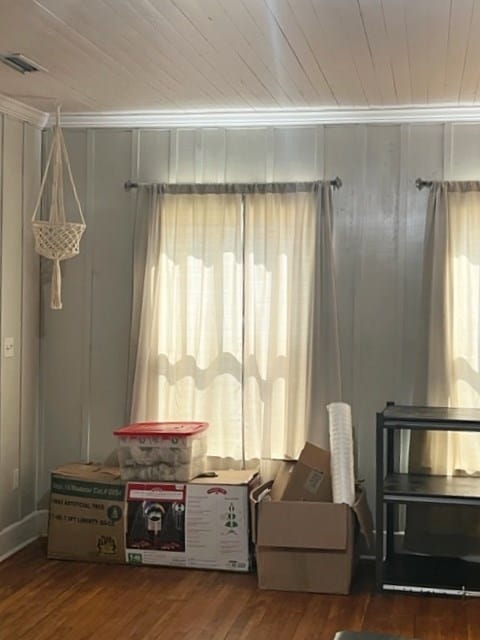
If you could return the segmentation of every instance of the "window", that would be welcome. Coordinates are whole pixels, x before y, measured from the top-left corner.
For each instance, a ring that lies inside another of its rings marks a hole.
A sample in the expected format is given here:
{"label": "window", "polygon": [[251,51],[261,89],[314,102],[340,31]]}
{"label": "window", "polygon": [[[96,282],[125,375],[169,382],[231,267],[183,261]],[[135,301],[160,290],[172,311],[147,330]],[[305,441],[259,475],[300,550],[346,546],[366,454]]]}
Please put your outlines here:
{"label": "window", "polygon": [[319,203],[317,184],[309,190],[277,192],[163,194],[157,197],[151,214],[132,412],[133,420],[204,420],[209,422],[209,454],[238,461],[297,454],[309,436],[315,325],[316,252]]}

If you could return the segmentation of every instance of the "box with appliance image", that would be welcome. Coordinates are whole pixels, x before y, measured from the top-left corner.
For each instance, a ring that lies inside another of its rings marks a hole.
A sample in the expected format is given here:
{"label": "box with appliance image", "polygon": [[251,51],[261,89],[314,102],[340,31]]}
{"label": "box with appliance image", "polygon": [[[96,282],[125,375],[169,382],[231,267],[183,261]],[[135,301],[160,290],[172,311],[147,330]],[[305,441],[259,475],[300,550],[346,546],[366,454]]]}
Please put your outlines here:
{"label": "box with appliance image", "polygon": [[127,486],[127,514],[126,557],[128,563],[214,569],[246,572],[250,570],[252,550],[250,530],[249,493],[258,483],[257,471],[216,471],[213,476],[197,478],[189,483],[176,483],[160,482],[156,483],[130,482]]}

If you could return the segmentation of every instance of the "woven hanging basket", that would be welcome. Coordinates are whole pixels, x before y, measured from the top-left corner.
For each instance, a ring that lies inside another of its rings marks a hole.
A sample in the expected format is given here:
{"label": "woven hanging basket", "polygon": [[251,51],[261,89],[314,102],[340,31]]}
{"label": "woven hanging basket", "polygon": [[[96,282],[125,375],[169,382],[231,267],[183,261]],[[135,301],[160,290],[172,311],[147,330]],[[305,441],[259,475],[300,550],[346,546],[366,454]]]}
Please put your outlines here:
{"label": "woven hanging basket", "polygon": [[[62,309],[61,288],[61,274],[60,261],[71,258],[79,254],[81,238],[86,228],[81,206],[76,189],[62,131],[60,125],[60,109],[58,108],[54,137],[43,176],[39,194],[32,218],[32,225],[35,241],[35,251],[40,255],[54,262],[51,286],[51,300],[50,305],[52,309]],[[72,222],[66,220],[63,185],[64,173],[64,161],[73,192],[81,222]],[[50,211],[48,220],[36,220],[51,164],[53,173]]]}

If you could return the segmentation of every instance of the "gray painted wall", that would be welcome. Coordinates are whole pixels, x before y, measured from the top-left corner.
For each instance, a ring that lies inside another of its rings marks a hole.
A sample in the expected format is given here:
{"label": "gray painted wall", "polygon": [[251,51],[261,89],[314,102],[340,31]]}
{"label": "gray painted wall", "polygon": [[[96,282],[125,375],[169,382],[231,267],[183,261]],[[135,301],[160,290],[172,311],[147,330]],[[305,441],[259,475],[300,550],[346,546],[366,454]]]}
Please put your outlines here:
{"label": "gray painted wall", "polygon": [[[37,455],[37,411],[39,368],[39,261],[34,252],[30,221],[40,182],[41,132],[31,126],[0,114],[0,209],[1,243],[0,274],[1,279],[0,300],[0,486],[0,558],[13,545],[22,543],[21,521],[30,517],[36,511]],[[4,354],[5,338],[14,338],[14,356],[7,358]],[[18,472],[18,487],[14,488],[14,476]]]}
{"label": "gray painted wall", "polygon": [[134,193],[125,193],[122,183],[129,178],[144,181],[242,181],[307,180],[340,175],[344,187],[335,194],[335,240],[345,401],[351,403],[358,444],[360,476],[366,479],[371,504],[374,500],[375,414],[390,400],[410,402],[414,377],[416,333],[421,286],[422,247],[427,193],[417,191],[413,182],[418,175],[426,179],[478,179],[480,171],[480,125],[462,124],[406,125],[350,125],[286,128],[168,130],[68,130],[67,141],[88,225],[81,256],[64,263],[64,309],[60,313],[47,310],[48,285],[42,285],[43,315],[42,350],[42,401],[40,493],[47,491],[49,470],[61,463],[76,460],[101,460],[110,454],[115,445],[112,430],[126,421],[125,409],[131,293],[131,273]]}

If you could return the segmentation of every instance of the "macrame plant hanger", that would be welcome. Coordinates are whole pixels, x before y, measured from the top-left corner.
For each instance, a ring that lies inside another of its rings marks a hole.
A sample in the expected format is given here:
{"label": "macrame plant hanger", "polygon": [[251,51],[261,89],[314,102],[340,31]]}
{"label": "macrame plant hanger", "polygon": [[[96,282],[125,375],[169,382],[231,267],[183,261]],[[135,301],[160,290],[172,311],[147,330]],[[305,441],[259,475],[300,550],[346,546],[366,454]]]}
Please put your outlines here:
{"label": "macrame plant hanger", "polygon": [[[71,258],[79,254],[81,238],[85,230],[86,226],[72,173],[69,159],[60,122],[60,107],[56,109],[56,125],[52,144],[49,154],[32,218],[32,222],[36,252],[42,256],[53,261],[53,267],[51,285],[51,296],[50,305],[52,309],[62,309],[61,289],[62,279],[60,261]],[[81,222],[70,222],[66,221],[64,198],[64,162],[67,171]],[[49,216],[48,220],[36,220],[51,164],[53,172]]]}

